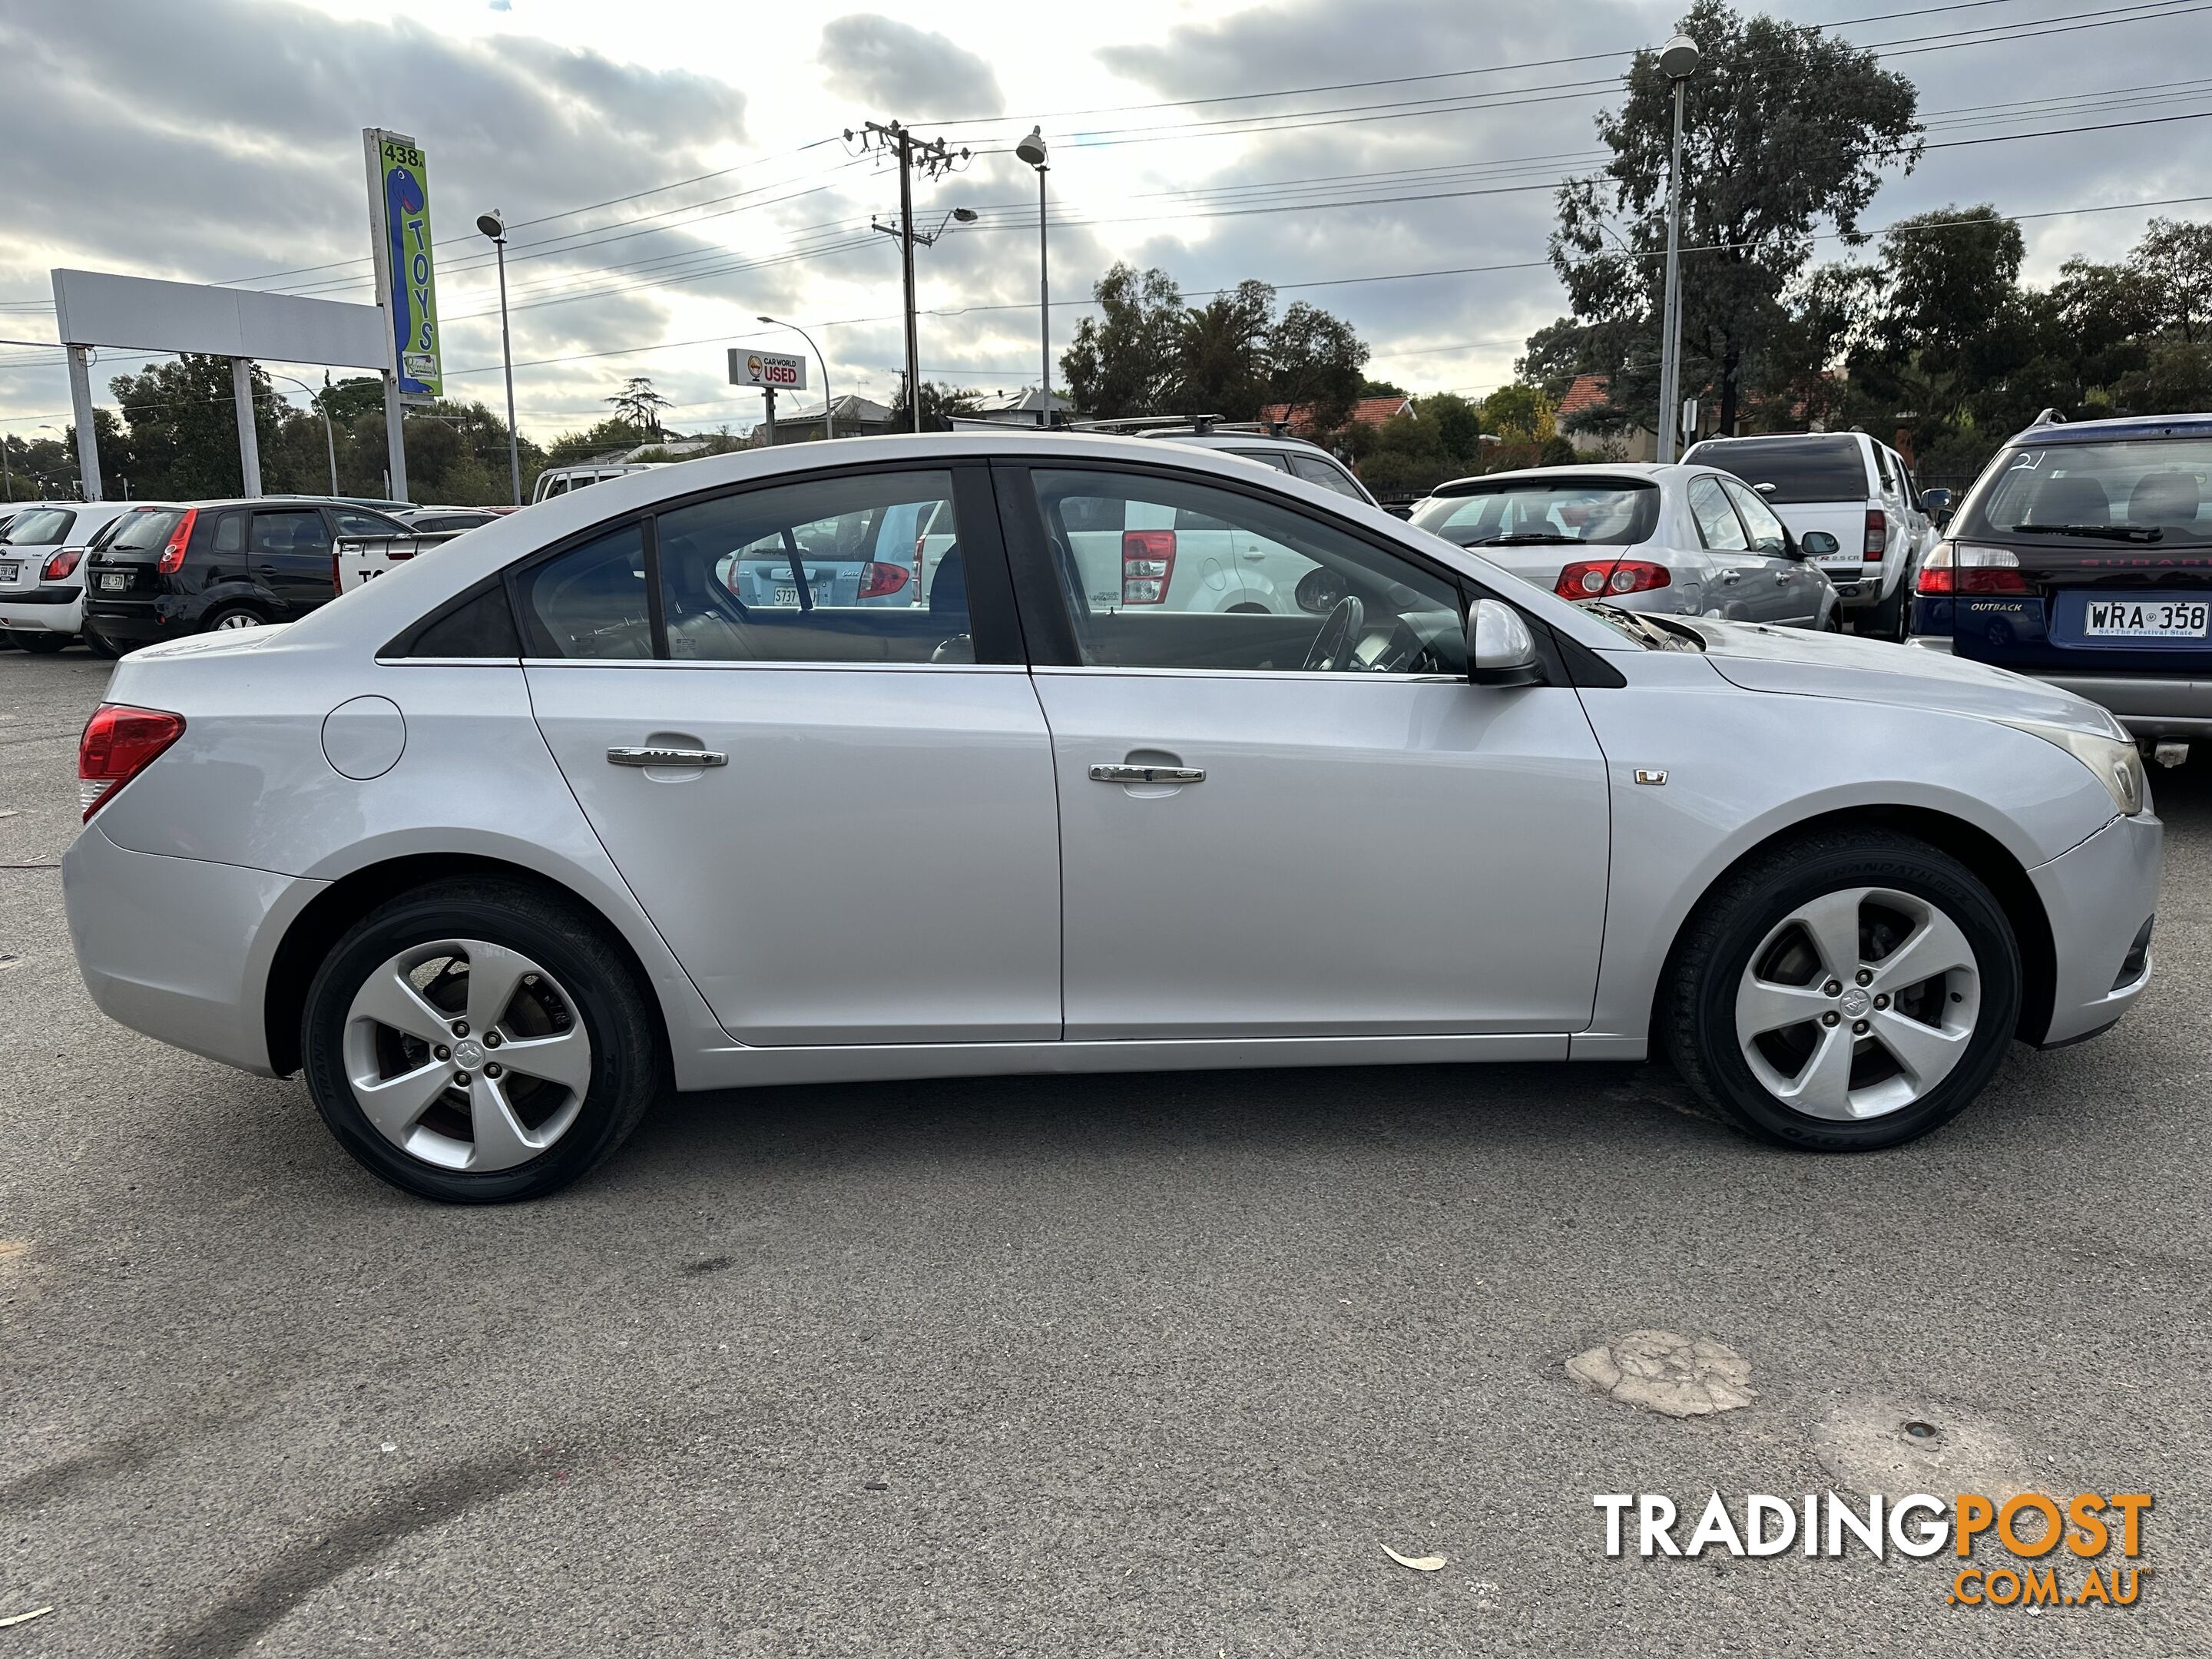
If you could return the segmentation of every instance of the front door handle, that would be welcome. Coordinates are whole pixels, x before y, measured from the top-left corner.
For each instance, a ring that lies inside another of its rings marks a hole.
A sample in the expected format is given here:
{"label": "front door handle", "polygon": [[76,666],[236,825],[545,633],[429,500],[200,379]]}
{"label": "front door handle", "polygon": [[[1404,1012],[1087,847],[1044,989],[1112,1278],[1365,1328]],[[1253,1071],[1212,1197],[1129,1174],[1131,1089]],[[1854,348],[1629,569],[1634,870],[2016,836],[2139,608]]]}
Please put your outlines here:
{"label": "front door handle", "polygon": [[727,764],[726,753],[701,749],[645,745],[609,748],[606,757],[610,763],[619,766],[640,768],[722,767]]}
{"label": "front door handle", "polygon": [[1089,776],[1092,781],[1124,785],[1165,784],[1170,785],[1192,784],[1205,781],[1206,775],[1203,769],[1169,766],[1152,766],[1126,764],[1093,764],[1089,769]]}

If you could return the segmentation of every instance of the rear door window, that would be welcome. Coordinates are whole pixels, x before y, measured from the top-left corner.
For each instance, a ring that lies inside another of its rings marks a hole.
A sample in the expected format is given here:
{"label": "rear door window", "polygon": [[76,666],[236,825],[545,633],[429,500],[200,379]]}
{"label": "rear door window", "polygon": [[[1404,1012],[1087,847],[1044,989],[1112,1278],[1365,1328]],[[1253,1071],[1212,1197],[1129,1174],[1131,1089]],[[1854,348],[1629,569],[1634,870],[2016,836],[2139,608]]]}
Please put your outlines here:
{"label": "rear door window", "polygon": [[326,558],[331,551],[331,537],[320,513],[311,509],[255,513],[252,527],[251,550],[257,554],[313,556]]}
{"label": "rear door window", "polygon": [[1705,547],[1713,550],[1737,551],[1747,550],[1749,544],[1744,529],[1718,480],[1709,477],[1692,478],[1687,490],[1688,501]]}
{"label": "rear door window", "polygon": [[1856,436],[1814,434],[1804,437],[1706,441],[1697,445],[1686,459],[1732,472],[1754,487],[1771,485],[1759,491],[1772,505],[1863,501],[1869,494],[1868,471]]}
{"label": "rear door window", "polygon": [[533,658],[650,659],[654,654],[648,604],[642,526],[632,522],[522,571],[514,580],[526,654]]}
{"label": "rear door window", "polygon": [[1364,497],[1349,476],[1340,468],[1327,461],[1316,457],[1292,455],[1289,460],[1294,476],[1357,500],[1364,501]]}

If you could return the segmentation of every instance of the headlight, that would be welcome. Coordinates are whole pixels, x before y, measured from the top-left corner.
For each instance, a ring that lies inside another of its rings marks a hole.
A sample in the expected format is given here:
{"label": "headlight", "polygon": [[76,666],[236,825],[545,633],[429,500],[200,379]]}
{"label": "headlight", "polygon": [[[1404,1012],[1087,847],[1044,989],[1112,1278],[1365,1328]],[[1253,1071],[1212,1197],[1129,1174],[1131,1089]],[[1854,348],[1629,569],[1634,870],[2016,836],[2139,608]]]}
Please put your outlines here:
{"label": "headlight", "polygon": [[2147,797],[2146,775],[2140,752],[2131,740],[2037,721],[2008,720],[1999,722],[2039,738],[2069,752],[2096,775],[2123,815],[2133,816],[2143,811]]}

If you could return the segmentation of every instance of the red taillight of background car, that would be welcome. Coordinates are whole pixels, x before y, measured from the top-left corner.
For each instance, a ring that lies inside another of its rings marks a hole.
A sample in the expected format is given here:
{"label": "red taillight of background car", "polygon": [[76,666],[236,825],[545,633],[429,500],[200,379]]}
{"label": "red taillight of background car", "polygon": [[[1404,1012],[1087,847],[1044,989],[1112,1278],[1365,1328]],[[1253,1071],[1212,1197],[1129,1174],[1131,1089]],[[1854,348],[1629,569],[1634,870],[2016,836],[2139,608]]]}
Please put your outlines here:
{"label": "red taillight of background car", "polygon": [[1865,559],[1879,561],[1883,556],[1888,538],[1889,526],[1886,514],[1880,510],[1869,509],[1866,512],[1863,545],[1863,556]]}
{"label": "red taillight of background car", "polygon": [[1176,532],[1165,530],[1134,530],[1123,532],[1121,550],[1122,604],[1130,605],[1164,604],[1172,579],[1176,551]]}
{"label": "red taillight of background car", "polygon": [[45,564],[42,580],[54,581],[64,579],[76,572],[85,550],[80,548],[63,550],[50,556]]}
{"label": "red taillight of background car", "polygon": [[176,741],[186,729],[184,717],[173,713],[103,702],[94,713],[81,736],[78,763],[82,816],[86,821],[119,789]]}
{"label": "red taillight of background car", "polygon": [[1553,588],[1558,596],[1576,600],[1587,600],[1666,587],[1671,585],[1671,574],[1665,565],[1643,559],[1622,558],[1615,560],[1577,561],[1564,566]]}
{"label": "red taillight of background car", "polygon": [[2020,568],[2017,556],[2009,549],[1947,542],[1937,543],[1923,563],[1916,582],[1917,592],[1922,595],[1981,594],[2027,594],[2033,591],[2024,573]]}
{"label": "red taillight of background car", "polygon": [[197,508],[188,508],[184,513],[174,528],[158,560],[157,569],[162,574],[174,574],[180,569],[197,520]]}
{"label": "red taillight of background car", "polygon": [[861,599],[884,597],[899,592],[907,586],[909,578],[908,570],[893,563],[880,563],[872,561],[862,563],[858,596]]}

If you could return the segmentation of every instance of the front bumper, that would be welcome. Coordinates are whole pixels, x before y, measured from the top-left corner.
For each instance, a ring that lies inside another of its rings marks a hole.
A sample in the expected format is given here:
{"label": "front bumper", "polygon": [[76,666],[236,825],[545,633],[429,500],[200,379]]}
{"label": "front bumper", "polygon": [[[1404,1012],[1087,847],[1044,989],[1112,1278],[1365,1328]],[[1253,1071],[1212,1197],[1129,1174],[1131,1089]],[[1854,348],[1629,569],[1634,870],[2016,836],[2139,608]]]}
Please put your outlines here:
{"label": "front bumper", "polygon": [[2079,846],[2027,872],[2051,923],[2055,959],[2054,993],[2049,1024],[2039,1040],[2042,1046],[2057,1046],[2096,1032],[2123,1016],[2148,986],[2155,957],[2146,953],[2139,971],[2123,982],[2121,974],[2145,922],[2154,915],[2159,896],[2163,827],[2148,811],[2136,817],[2117,818]]}
{"label": "front bumper", "polygon": [[287,924],[327,883],[242,866],[132,852],[116,845],[94,823],[82,832],[62,860],[65,909],[81,975],[96,1004],[112,1019],[161,1041],[263,1075],[270,1073],[264,1018],[264,992],[270,958]]}
{"label": "front bumper", "polygon": [[73,636],[81,630],[84,610],[84,590],[81,587],[46,586],[26,592],[10,592],[0,599],[0,629],[33,633],[48,631]]}

